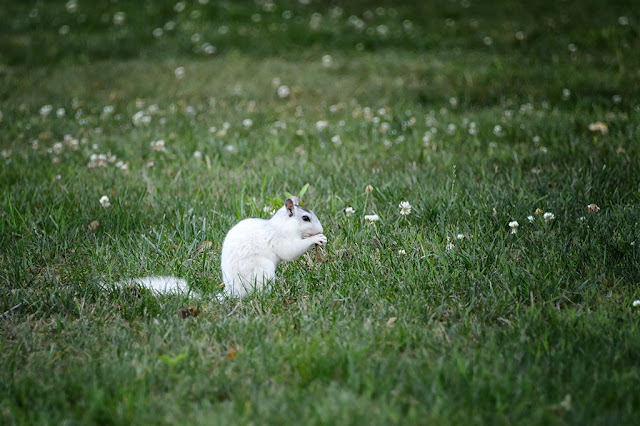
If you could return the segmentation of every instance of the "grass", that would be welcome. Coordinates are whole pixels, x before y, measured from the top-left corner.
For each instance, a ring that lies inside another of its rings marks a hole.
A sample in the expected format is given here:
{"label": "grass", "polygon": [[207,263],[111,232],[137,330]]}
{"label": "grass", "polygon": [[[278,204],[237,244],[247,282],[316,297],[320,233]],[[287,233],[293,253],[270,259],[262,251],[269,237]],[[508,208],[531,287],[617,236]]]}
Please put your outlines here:
{"label": "grass", "polygon": [[[352,424],[635,424],[640,404],[640,308],[632,306],[640,296],[640,155],[636,137],[640,130],[638,13],[632,2],[616,2],[601,11],[598,2],[496,2],[434,1],[417,7],[403,2],[327,4],[319,2],[153,2],[148,4],[34,1],[0,4],[0,161],[0,418],[3,424],[259,423]],[[297,194],[308,183],[304,203],[318,214],[329,239],[322,264],[307,258],[280,266],[275,290],[243,300],[218,301],[220,247],[226,231],[242,217],[265,217],[286,193]],[[186,277],[199,297],[158,297],[137,288],[106,291],[99,284],[152,273]],[[411,215],[400,216],[400,201],[411,202]],[[166,151],[154,151],[149,143],[163,139]],[[368,224],[363,215],[375,213],[381,221]],[[603,122],[607,132],[589,130],[595,122]],[[287,85],[290,95],[280,99],[277,88]],[[110,208],[99,205],[103,194],[110,198]],[[555,215],[547,223],[537,209]],[[513,235],[508,222],[520,223]]]}

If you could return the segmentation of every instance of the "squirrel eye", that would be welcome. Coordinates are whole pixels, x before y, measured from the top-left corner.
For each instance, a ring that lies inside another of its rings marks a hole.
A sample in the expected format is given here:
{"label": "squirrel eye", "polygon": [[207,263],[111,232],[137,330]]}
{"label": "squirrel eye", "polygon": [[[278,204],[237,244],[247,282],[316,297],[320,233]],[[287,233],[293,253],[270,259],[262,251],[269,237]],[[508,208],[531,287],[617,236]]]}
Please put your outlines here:
{"label": "squirrel eye", "polygon": [[305,221],[309,222],[310,220],[309,216],[305,215],[303,217],[302,215],[302,220]]}

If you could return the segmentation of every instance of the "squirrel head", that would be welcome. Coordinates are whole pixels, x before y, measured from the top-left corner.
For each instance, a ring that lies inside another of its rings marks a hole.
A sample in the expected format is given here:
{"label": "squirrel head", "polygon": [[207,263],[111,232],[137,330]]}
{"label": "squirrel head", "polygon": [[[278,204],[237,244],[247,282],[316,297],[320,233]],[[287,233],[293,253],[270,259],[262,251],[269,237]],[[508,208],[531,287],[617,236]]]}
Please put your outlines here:
{"label": "squirrel head", "polygon": [[319,234],[323,232],[323,228],[319,220],[313,212],[299,205],[297,197],[292,196],[292,197],[286,199],[281,211],[284,217],[282,219],[286,225],[287,228],[290,229],[304,238]]}

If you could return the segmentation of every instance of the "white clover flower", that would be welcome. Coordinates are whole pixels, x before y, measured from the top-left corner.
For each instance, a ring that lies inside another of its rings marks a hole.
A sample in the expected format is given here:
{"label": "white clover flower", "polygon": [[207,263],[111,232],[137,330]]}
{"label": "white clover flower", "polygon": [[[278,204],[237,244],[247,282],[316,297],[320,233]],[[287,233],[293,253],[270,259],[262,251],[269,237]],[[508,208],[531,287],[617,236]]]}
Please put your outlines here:
{"label": "white clover flower", "polygon": [[495,125],[493,129],[493,131],[494,135],[498,136],[502,136],[502,126],[500,125]]}
{"label": "white clover flower", "polygon": [[69,0],[65,5],[65,7],[68,13],[75,13],[77,10],[78,5],[77,0]]}
{"label": "white clover flower", "polygon": [[165,141],[162,139],[160,139],[156,141],[152,141],[150,144],[150,148],[151,147],[153,151],[158,152],[165,152]]}
{"label": "white clover flower", "polygon": [[451,241],[449,237],[447,237],[446,240],[446,251],[449,252],[453,251],[455,248],[455,246]]}
{"label": "white clover flower", "polygon": [[196,160],[200,160],[202,157],[202,153],[199,151],[195,151],[193,155]]}
{"label": "white clover flower", "polygon": [[528,216],[527,217],[528,221],[531,223],[533,223],[535,218],[533,217],[535,216],[530,215]]}
{"label": "white clover flower", "polygon": [[517,229],[519,225],[520,224],[516,221],[510,221],[508,225],[511,229],[511,234],[515,234],[517,233]]}
{"label": "white clover flower", "polygon": [[487,46],[491,46],[493,43],[493,41],[491,37],[487,36],[486,35],[483,39],[483,43]]}
{"label": "white clover flower", "polygon": [[174,10],[179,13],[185,10],[186,6],[186,2],[184,1],[180,1],[174,5]]}
{"label": "white clover flower", "polygon": [[333,137],[332,135],[331,141],[337,146],[341,146],[342,142],[342,141],[339,135],[334,135]]}
{"label": "white clover flower", "polygon": [[124,24],[126,18],[126,14],[125,13],[120,11],[121,12],[116,12],[113,16],[113,21],[114,25],[120,26]]}
{"label": "white clover flower", "polygon": [[185,70],[184,67],[179,67],[174,70],[175,77],[178,79],[180,79],[184,78],[185,74]]}
{"label": "white clover flower", "polygon": [[345,215],[348,217],[352,216],[355,212],[355,209],[353,207],[349,206],[350,207],[345,208]]}
{"label": "white clover flower", "polygon": [[3,150],[0,154],[3,158],[8,159],[10,158],[11,154],[11,150]]}
{"label": "white clover flower", "polygon": [[248,119],[244,119],[242,123],[245,128],[249,128],[253,125],[253,121],[251,119],[247,118]]}
{"label": "white clover flower", "polygon": [[634,308],[635,307],[640,307],[640,300],[634,300],[632,304]]}
{"label": "white clover flower", "polygon": [[202,48],[205,54],[210,55],[214,54],[217,52],[217,48],[209,43],[205,43],[207,42],[203,43]]}
{"label": "white clover flower", "polygon": [[161,28],[155,28],[152,33],[152,34],[155,38],[159,38],[163,36],[164,32],[165,31]]}
{"label": "white clover flower", "polygon": [[49,115],[53,109],[54,108],[50,105],[45,105],[41,107],[39,112],[42,117],[45,117]]}
{"label": "white clover flower", "polygon": [[365,187],[365,192],[367,193],[371,193],[373,190],[373,186],[370,184]]}
{"label": "white clover flower", "polygon": [[316,122],[315,126],[318,131],[322,131],[326,129],[327,128],[329,124],[328,121],[324,120],[321,120]]}
{"label": "white clover flower", "polygon": [[374,214],[370,215],[365,215],[364,218],[367,221],[371,223],[373,223],[379,221],[380,218],[379,217],[377,214]]}
{"label": "white clover flower", "polygon": [[622,26],[624,26],[629,25],[629,21],[627,17],[625,16],[620,16],[618,19],[618,24]]}
{"label": "white clover flower", "polygon": [[550,212],[546,212],[545,214],[544,212],[543,218],[548,225],[551,221],[555,219],[555,215],[554,214]]}
{"label": "white clover flower", "polygon": [[63,118],[65,116],[65,112],[66,113],[64,108],[59,108],[56,110],[56,114],[58,118]]}
{"label": "white clover flower", "polygon": [[410,203],[407,201],[403,201],[399,204],[400,210],[401,208],[400,214],[405,216],[410,214],[411,212],[412,207]]}
{"label": "white clover flower", "polygon": [[459,240],[463,240],[465,237],[465,235],[463,234],[457,234],[456,238]]}
{"label": "white clover flower", "polygon": [[327,68],[332,66],[333,60],[333,58],[329,55],[324,55],[322,58],[322,65]]}
{"label": "white clover flower", "polygon": [[285,85],[282,85],[278,87],[277,92],[278,97],[283,98],[283,99],[286,98],[290,96],[291,91],[289,87]]}
{"label": "white clover flower", "polygon": [[102,207],[106,208],[111,206],[109,198],[107,195],[103,195],[100,199],[99,202]]}
{"label": "white clover flower", "polygon": [[468,131],[470,135],[476,135],[478,134],[478,130],[477,126],[475,122],[470,122],[469,125]]}

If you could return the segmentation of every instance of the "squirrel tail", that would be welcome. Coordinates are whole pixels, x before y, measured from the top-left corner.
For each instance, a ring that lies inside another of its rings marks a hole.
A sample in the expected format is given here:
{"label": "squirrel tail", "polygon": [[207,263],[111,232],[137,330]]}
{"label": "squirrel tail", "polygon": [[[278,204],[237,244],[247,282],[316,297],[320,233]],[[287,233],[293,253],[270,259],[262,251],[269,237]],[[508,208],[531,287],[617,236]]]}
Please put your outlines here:
{"label": "squirrel tail", "polygon": [[115,283],[115,287],[137,286],[151,290],[154,293],[158,295],[175,294],[189,294],[189,287],[187,281],[184,279],[172,276],[146,276],[148,277],[134,278]]}

